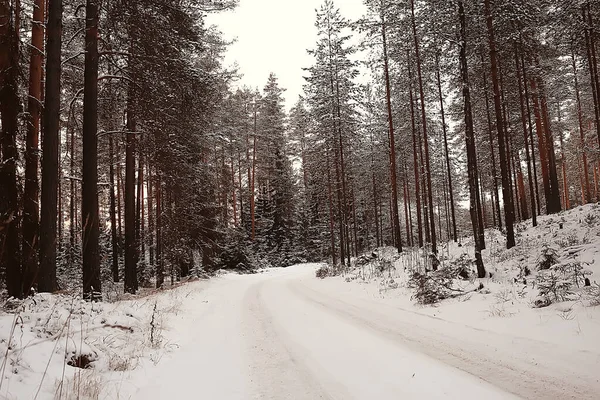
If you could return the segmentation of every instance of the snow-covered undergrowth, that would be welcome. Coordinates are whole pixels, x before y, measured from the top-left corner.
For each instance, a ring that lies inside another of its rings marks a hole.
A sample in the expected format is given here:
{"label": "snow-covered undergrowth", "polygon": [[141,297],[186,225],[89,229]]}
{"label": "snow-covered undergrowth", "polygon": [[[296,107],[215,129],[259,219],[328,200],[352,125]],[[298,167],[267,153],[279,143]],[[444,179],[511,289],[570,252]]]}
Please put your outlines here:
{"label": "snow-covered undergrowth", "polygon": [[600,349],[597,338],[600,333],[600,287],[600,204],[591,204],[555,215],[539,217],[537,227],[532,227],[530,220],[516,225],[516,247],[506,250],[504,236],[497,229],[486,231],[486,249],[482,254],[488,277],[478,280],[474,274],[472,238],[440,246],[440,268],[467,265],[470,273],[465,279],[454,279],[448,297],[431,306],[419,305],[415,296],[415,287],[410,285],[410,277],[415,270],[424,271],[423,253],[409,250],[397,257],[393,248],[378,249],[377,260],[369,260],[369,256],[347,273],[337,277],[323,280],[322,284],[331,286],[330,290],[341,291],[350,296],[359,296],[423,314],[479,328],[561,344],[580,349]]}
{"label": "snow-covered undergrowth", "polygon": [[[128,388],[130,375],[138,368],[158,363],[164,355],[178,345],[170,341],[168,320],[177,315],[192,289],[186,285],[160,292],[152,292],[120,301],[91,303],[83,301],[77,295],[59,294],[39,294],[22,301],[11,301],[4,305],[0,317],[0,399],[81,399],[120,398],[134,388]],[[191,285],[203,285],[203,281]]]}

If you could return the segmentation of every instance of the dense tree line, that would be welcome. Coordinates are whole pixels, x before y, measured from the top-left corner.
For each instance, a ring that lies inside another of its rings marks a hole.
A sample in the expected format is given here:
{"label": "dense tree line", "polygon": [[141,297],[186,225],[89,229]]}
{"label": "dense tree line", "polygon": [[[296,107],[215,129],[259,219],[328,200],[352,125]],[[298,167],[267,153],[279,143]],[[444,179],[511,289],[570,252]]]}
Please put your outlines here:
{"label": "dense tree line", "polygon": [[484,228],[495,227],[504,232],[508,249],[518,243],[514,223],[552,213],[600,199],[600,77],[598,73],[600,2],[593,0],[550,2],[535,0],[366,0],[367,14],[358,21],[347,21],[332,0],[326,0],[316,13],[317,42],[309,51],[315,61],[304,69],[305,91],[288,113],[276,74],[266,77],[262,90],[234,86],[236,74],[220,65],[226,45],[219,33],[204,25],[207,13],[235,7],[235,3],[200,0],[86,0],[85,5],[69,0],[0,1],[0,110],[1,114],[0,217],[0,269],[8,294],[15,297],[76,286],[82,287],[85,298],[98,298],[105,282],[124,282],[123,290],[134,294],[140,286],[160,286],[191,275],[198,268],[208,271],[223,268],[250,269],[259,265],[285,266],[299,261],[328,259],[338,268],[348,267],[356,256],[379,246],[425,250],[426,260],[436,258],[444,242],[473,236],[478,275],[486,276],[481,253],[486,247]]}
{"label": "dense tree line", "polygon": [[[320,38],[314,50],[315,62],[309,70],[306,87],[308,139],[319,156],[314,159],[304,157],[304,170],[316,172],[307,178],[307,192],[316,191],[321,196],[306,201],[315,221],[329,217],[329,232],[323,228],[315,237],[329,236],[329,254],[335,264],[345,265],[344,256],[355,255],[368,248],[385,245],[418,247],[436,255],[439,240],[456,240],[470,230],[475,240],[475,256],[479,277],[486,273],[480,254],[485,247],[484,228],[495,226],[506,234],[506,248],[516,245],[514,223],[531,218],[534,226],[540,213],[550,214],[598,199],[599,163],[598,27],[599,3],[595,1],[558,2],[497,0],[493,1],[365,0],[369,12],[360,21],[344,21],[332,0],[326,0],[316,15]],[[370,71],[370,83],[360,85],[351,79],[352,36],[362,38],[360,48],[369,54],[365,65]],[[469,214],[465,214],[462,200],[468,200]]]}

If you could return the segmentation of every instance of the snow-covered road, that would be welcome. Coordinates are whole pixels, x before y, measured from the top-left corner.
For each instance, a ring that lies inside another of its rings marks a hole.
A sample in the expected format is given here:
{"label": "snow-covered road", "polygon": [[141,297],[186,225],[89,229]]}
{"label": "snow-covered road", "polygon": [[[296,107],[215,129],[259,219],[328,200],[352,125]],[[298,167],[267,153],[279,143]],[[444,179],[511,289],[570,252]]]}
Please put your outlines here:
{"label": "snow-covered road", "polygon": [[250,276],[227,275],[212,282],[207,289],[194,291],[177,317],[170,322],[172,336],[178,337],[179,348],[156,366],[140,372],[132,384],[139,388],[132,397],[141,400],[178,398],[225,399],[421,399],[446,398],[493,399],[526,398],[537,399],[596,398],[600,390],[600,354],[593,351],[577,351],[541,341],[506,335],[471,327],[363,298],[344,296],[330,290],[331,286],[314,278],[315,265],[301,265]]}

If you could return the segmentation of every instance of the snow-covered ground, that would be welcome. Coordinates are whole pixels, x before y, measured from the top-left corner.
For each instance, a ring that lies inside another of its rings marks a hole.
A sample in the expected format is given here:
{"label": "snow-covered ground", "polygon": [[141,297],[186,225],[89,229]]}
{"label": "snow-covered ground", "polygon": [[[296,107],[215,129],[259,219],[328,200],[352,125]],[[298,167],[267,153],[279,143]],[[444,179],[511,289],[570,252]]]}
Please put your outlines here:
{"label": "snow-covered ground", "polygon": [[[585,267],[591,280],[600,280],[598,256],[600,249],[600,209],[592,205],[558,216],[541,218],[539,228],[520,228],[518,248],[504,252],[501,238],[490,236],[485,254],[486,267],[495,274],[481,281],[485,289],[426,307],[414,305],[402,266],[411,262],[404,258],[390,277],[369,276],[362,268],[340,277],[315,279],[315,271],[320,265],[309,264],[244,276],[230,274],[133,299],[109,303],[89,304],[65,295],[38,295],[17,305],[18,314],[0,313],[0,399],[127,399],[146,400],[176,398],[227,399],[430,399],[439,398],[484,399],[597,399],[600,388],[600,306],[590,306],[582,290],[576,290],[571,300],[533,309],[532,302],[537,296],[535,265],[543,245],[555,246],[562,262],[572,259],[590,263]],[[82,353],[92,360],[91,370],[71,367],[65,362]],[[453,244],[447,251],[451,261],[470,249],[467,241],[460,247]],[[514,282],[525,264],[533,270],[525,285],[521,278]]]}

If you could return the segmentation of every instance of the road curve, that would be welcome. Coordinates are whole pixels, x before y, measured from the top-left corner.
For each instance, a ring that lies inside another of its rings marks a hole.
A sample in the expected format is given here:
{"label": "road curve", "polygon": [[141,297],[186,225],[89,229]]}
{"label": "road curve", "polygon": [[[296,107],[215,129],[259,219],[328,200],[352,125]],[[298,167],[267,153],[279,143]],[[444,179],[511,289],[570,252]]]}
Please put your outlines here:
{"label": "road curve", "polygon": [[327,292],[314,277],[314,266],[302,265],[251,276],[222,278],[199,296],[204,296],[209,306],[201,307],[187,306],[185,319],[193,318],[193,332],[185,333],[190,340],[157,367],[157,378],[140,388],[132,398],[148,400],[174,397],[210,399],[329,399],[505,399],[516,398],[539,399],[593,399],[600,390],[600,357],[597,353],[567,351],[546,343],[477,329],[402,309]]}

